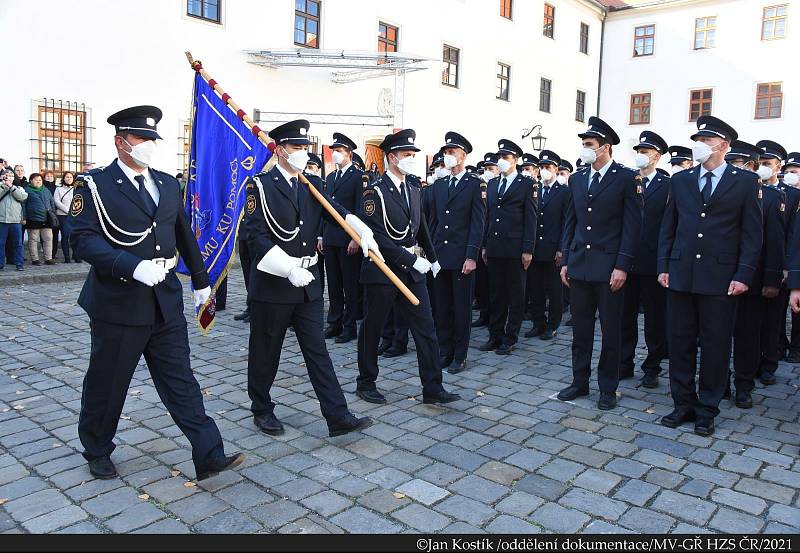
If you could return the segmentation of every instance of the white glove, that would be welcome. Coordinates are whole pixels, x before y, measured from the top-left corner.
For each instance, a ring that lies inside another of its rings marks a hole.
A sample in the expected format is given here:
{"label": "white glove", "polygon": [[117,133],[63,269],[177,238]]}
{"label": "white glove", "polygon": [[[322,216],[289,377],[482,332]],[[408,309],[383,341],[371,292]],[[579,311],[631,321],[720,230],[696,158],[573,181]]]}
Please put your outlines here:
{"label": "white glove", "polygon": [[205,304],[209,299],[211,295],[211,287],[207,287],[199,290],[194,290],[193,294],[194,296],[194,303],[196,308],[200,306]]}
{"label": "white glove", "polygon": [[417,258],[413,265],[413,268],[422,274],[426,274],[427,272],[431,270],[432,264],[426,259],[421,257],[417,257]]}
{"label": "white glove", "polygon": [[151,260],[142,260],[136,267],[133,273],[133,278],[138,281],[147,286],[152,287],[161,282],[166,278],[167,270],[162,266],[157,264]]}
{"label": "white glove", "polygon": [[302,287],[307,285],[314,280],[313,274],[309,271],[296,265],[287,253],[278,246],[273,246],[264,256],[257,265],[257,269],[279,277],[288,278],[293,285],[297,287]]}
{"label": "white glove", "polygon": [[368,257],[369,250],[372,250],[379,259],[385,261],[374,238],[372,230],[356,216],[352,214],[348,214],[345,219],[348,224],[358,232],[362,250],[364,257]]}
{"label": "white glove", "polygon": [[431,265],[431,271],[434,278],[436,278],[437,274],[439,273],[441,269],[441,264],[437,261]]}

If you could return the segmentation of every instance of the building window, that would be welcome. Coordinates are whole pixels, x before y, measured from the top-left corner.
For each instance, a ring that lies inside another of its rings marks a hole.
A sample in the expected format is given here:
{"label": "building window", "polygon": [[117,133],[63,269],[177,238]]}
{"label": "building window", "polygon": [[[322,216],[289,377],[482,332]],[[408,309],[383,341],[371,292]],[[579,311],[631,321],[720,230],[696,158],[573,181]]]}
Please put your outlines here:
{"label": "building window", "polygon": [[757,90],[755,118],[759,119],[780,118],[782,111],[782,83],[779,82],[775,83],[758,83]]}
{"label": "building window", "polygon": [[703,89],[699,90],[693,90],[690,94],[690,108],[689,121],[692,122],[697,120],[700,116],[709,115],[711,114],[712,106],[712,99],[713,93],[712,89]]}
{"label": "building window", "polygon": [[[378,51],[386,53],[389,52],[398,52],[399,29],[397,27],[381,22],[379,24],[378,47]],[[384,63],[384,60],[378,60],[379,65],[380,64]]]}
{"label": "building window", "polygon": [[183,132],[181,138],[181,152],[178,154],[180,159],[180,166],[177,171],[183,173],[188,180],[189,172],[189,166],[191,154],[191,122],[185,121],[182,125]]}
{"label": "building window", "polygon": [[512,0],[500,0],[500,16],[508,19],[512,19]]}
{"label": "building window", "polygon": [[295,45],[312,48],[319,48],[320,22],[320,16],[321,2],[318,0],[295,0],[295,14],[294,41]]}
{"label": "building window", "polygon": [[716,17],[704,17],[695,19],[695,30],[694,49],[704,49],[713,48],[715,45]]}
{"label": "building window", "polygon": [[575,117],[576,121],[584,122],[585,118],[586,94],[584,91],[578,90],[576,96],[576,110]]}
{"label": "building window", "polygon": [[86,112],[83,104],[50,100],[46,100],[43,105],[38,106],[38,117],[34,123],[35,127],[34,131],[37,142],[37,153],[38,171],[52,170],[57,173],[64,171],[79,172],[87,160],[88,147],[87,140]]}
{"label": "building window", "polygon": [[187,15],[193,17],[217,23],[220,23],[220,0],[187,0]]}
{"label": "building window", "polygon": [[552,81],[541,77],[540,86],[540,111],[549,113],[551,110],[551,101]]}
{"label": "building window", "polygon": [[503,63],[498,62],[497,69],[497,82],[496,86],[497,90],[496,98],[507,101],[509,100],[510,66]]}
{"label": "building window", "polygon": [[585,23],[580,23],[580,52],[584,54],[588,54],[589,38],[589,25]]}
{"label": "building window", "polygon": [[555,11],[555,7],[549,4],[545,3],[544,6],[543,33],[544,36],[550,38],[554,38],[554,27]]}
{"label": "building window", "polygon": [[644,26],[639,26],[635,28],[634,57],[638,57],[652,55],[654,51],[655,27],[654,25],[646,25]]}
{"label": "building window", "polygon": [[763,8],[762,31],[762,40],[768,40],[781,39],[785,38],[787,15],[787,4],[782,5],[771,6]]}
{"label": "building window", "polygon": [[453,87],[458,87],[459,67],[459,58],[460,50],[451,46],[445,45],[444,44],[443,51],[442,84]]}
{"label": "building window", "polygon": [[631,95],[630,106],[630,115],[629,124],[633,125],[638,124],[650,124],[651,97],[651,93],[644,93],[642,94],[635,94]]}

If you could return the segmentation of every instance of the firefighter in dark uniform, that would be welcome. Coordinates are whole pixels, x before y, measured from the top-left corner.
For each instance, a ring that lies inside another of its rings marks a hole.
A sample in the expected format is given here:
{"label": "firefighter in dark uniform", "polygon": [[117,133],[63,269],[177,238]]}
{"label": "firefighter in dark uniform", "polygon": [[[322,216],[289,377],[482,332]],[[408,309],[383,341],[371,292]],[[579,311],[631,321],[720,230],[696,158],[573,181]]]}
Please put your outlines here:
{"label": "firefighter in dark uniform", "polygon": [[[786,212],[789,223],[787,230],[787,238],[796,225],[796,216],[797,210],[800,205],[800,191],[797,187],[800,183],[800,152],[790,152],[782,169],[783,175],[779,182],[778,188],[785,193],[787,199]],[[785,361],[792,363],[800,363],[800,315],[791,311],[791,332],[790,339],[787,339],[786,318],[783,317],[780,337],[781,343],[786,351]],[[768,384],[772,383],[768,377],[766,383],[762,377],[762,383]],[[787,249],[787,262],[789,254]],[[762,376],[770,376],[762,374]]]}
{"label": "firefighter in dark uniform", "polygon": [[[747,409],[752,407],[752,392],[765,349],[771,347],[774,353],[778,354],[780,321],[775,321],[774,314],[782,309],[785,316],[784,304],[779,295],[783,274],[785,246],[785,195],[774,186],[762,185],[760,190],[763,219],[764,242],[759,261],[750,289],[740,296],[733,341],[733,359],[735,394],[734,401],[737,407]],[[725,156],[725,162],[743,170],[756,171],[762,149],[742,141],[736,140],[731,143],[731,149]],[[776,304],[778,308],[772,307],[773,320],[769,321],[770,304]]]}
{"label": "firefighter in dark uniform", "polygon": [[[323,299],[318,276],[316,245],[321,219],[330,217],[304,184],[298,180],[298,174],[306,167],[309,121],[298,120],[286,123],[270,131],[269,136],[276,142],[277,165],[268,171],[252,177],[248,184],[244,222],[254,262],[250,278],[249,303],[251,317],[248,362],[248,392],[251,399],[255,425],[263,432],[272,435],[281,435],[286,430],[274,413],[275,404],[269,394],[277,373],[286,332],[289,327],[293,328],[305,362],[309,377],[331,436],[336,436],[365,428],[371,424],[369,417],[357,418],[350,413],[327,351],[323,333]],[[373,250],[379,253],[369,228],[325,193],[321,191],[335,209],[360,235],[362,251]]]}
{"label": "firefighter in dark uniform", "polygon": [[[439,363],[438,346],[425,279],[426,272],[433,270],[435,276],[440,269],[421,206],[420,189],[408,178],[414,167],[414,154],[420,150],[413,144],[417,134],[410,128],[386,136],[380,146],[384,153],[387,170],[379,179],[363,190],[362,212],[384,254],[388,266],[408,287],[421,302],[416,307],[401,296],[398,290],[373,262],[366,261],[362,264],[361,281],[364,285],[366,316],[359,330],[357,395],[366,401],[373,403],[386,403],[386,398],[377,390],[376,383],[378,375],[378,347],[382,327],[392,307],[403,315],[407,320],[416,345],[419,373],[423,389],[423,402],[444,404],[458,400],[461,396],[445,391],[442,382],[442,370]],[[415,247],[418,243],[428,258],[416,256]]]}
{"label": "firefighter in dark uniform", "polygon": [[523,153],[520,147],[508,139],[501,139],[498,143],[498,167],[501,174],[488,182],[487,221],[482,255],[488,268],[490,297],[489,314],[489,340],[480,347],[481,351],[493,351],[501,355],[509,355],[515,347],[524,315],[526,272],[532,260],[537,228],[538,188],[533,179],[521,175],[517,172],[516,163]]}
{"label": "firefighter in dark uniform", "polygon": [[[335,338],[335,343],[345,343],[355,339],[357,335],[356,328],[358,305],[358,278],[360,270],[361,258],[358,245],[336,224],[324,222],[322,240],[319,248],[324,254],[329,290],[329,308],[325,333],[325,338]],[[336,170],[326,177],[326,190],[329,195],[351,213],[358,213],[364,173],[353,164],[352,155],[357,146],[352,140],[343,134],[338,132],[333,134],[333,142],[330,146]]]}
{"label": "firefighter in dark uniform", "polygon": [[620,379],[632,378],[634,374],[634,362],[639,332],[638,319],[640,304],[644,312],[644,336],[648,354],[640,367],[644,373],[641,384],[644,388],[658,388],[658,375],[661,371],[660,362],[667,357],[666,332],[666,291],[657,281],[657,255],[659,231],[666,204],[670,178],[659,173],[656,167],[662,157],[668,150],[668,145],[662,137],[651,131],[643,131],[639,137],[639,141],[633,148],[636,152],[635,165],[639,170],[643,192],[644,210],[642,230],[636,247],[634,260],[625,283],[622,329],[622,341]]}
{"label": "firefighter in dark uniform", "polygon": [[602,347],[597,371],[600,394],[597,405],[602,411],[615,408],[621,358],[621,322],[624,296],[623,287],[632,265],[641,230],[643,211],[641,183],[634,172],[619,165],[612,158],[612,145],[619,144],[619,137],[607,123],[596,117],[590,117],[588,130],[578,135],[582,140],[581,158],[589,165],[572,176],[569,181],[570,201],[567,212],[562,247],[564,265],[561,270],[562,282],[570,287],[572,316],[574,321],[572,352],[573,379],[571,385],[559,392],[558,398],[565,401],[588,395],[596,313],[599,309],[602,337]]}
{"label": "firefighter in dark uniform", "polygon": [[[487,326],[489,319],[489,293],[488,270],[482,256],[480,256],[477,263],[475,285],[475,306],[478,310],[478,318],[472,322],[472,327],[477,328]],[[485,206],[487,201],[488,191],[488,182],[499,174],[499,170],[497,167],[497,155],[494,153],[486,153],[483,158],[477,165],[482,183],[482,199]]]}
{"label": "firefighter in dark uniform", "polygon": [[677,145],[673,145],[668,148],[668,152],[670,156],[670,160],[669,162],[672,168],[672,174],[687,169],[692,168],[694,164],[693,161],[691,148]]}
{"label": "firefighter in dark uniform", "polygon": [[[659,281],[667,290],[667,335],[670,363],[670,387],[675,409],[660,420],[663,425],[673,428],[694,420],[696,435],[711,436],[715,429],[714,421],[728,381],[732,339],[739,296],[749,289],[757,268],[763,242],[763,227],[758,178],[754,173],[736,168],[725,162],[724,157],[737,134],[730,125],[713,116],[700,116],[696,122],[698,130],[693,136],[693,157],[700,165],[673,175],[659,239],[658,263]],[[699,370],[699,385],[696,387],[698,338],[702,348]]]}
{"label": "firefighter in dark uniform", "polygon": [[465,168],[466,156],[472,152],[472,146],[467,139],[458,133],[450,131],[445,136],[443,163],[450,174],[435,181],[428,196],[430,206],[428,210],[430,231],[441,271],[434,281],[434,312],[439,343],[440,365],[453,375],[467,369],[467,355],[472,321],[471,317],[475,272],[482,245],[486,209],[482,198],[481,180]]}
{"label": "firefighter in dark uniform", "polygon": [[542,150],[539,157],[539,175],[541,179],[536,244],[531,265],[528,270],[528,292],[532,299],[532,315],[533,327],[525,334],[526,338],[539,336],[543,340],[549,340],[554,338],[561,322],[563,307],[563,292],[559,274],[562,257],[561,247],[562,235],[569,199],[569,192],[567,187],[560,184],[557,179],[562,160],[556,153],[549,150]]}
{"label": "firefighter in dark uniform", "polygon": [[201,480],[242,463],[244,454],[226,456],[218,427],[204,411],[202,392],[191,370],[187,323],[184,314],[182,285],[174,270],[178,253],[191,272],[195,306],[207,303],[211,293],[208,277],[196,239],[183,210],[183,203],[178,181],[168,174],[149,167],[159,136],[155,127],[161,118],[161,110],[152,106],[136,106],[116,113],[107,119],[116,129],[114,140],[119,157],[107,167],[86,172],[78,183],[71,206],[71,245],[77,256],[92,265],[77,302],[90,316],[91,348],[89,367],[84,380],[78,431],[91,474],[100,479],[114,478],[117,472],[109,457],[115,448],[113,440],[134,371],[143,354],[158,394],[173,419],[190,442],[197,480]]}

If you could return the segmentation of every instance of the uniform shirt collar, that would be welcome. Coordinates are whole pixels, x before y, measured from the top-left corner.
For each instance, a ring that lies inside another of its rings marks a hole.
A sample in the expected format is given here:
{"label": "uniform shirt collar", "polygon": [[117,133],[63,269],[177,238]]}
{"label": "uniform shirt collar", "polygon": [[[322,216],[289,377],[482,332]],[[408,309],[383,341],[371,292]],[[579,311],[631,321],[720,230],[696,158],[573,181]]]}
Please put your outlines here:
{"label": "uniform shirt collar", "polygon": [[[463,169],[461,172],[456,175],[455,174],[456,182],[456,186],[464,176],[466,173],[466,169]],[[448,177],[448,181],[452,180],[453,175],[452,174]]]}
{"label": "uniform shirt collar", "polygon": [[276,164],[276,167],[282,175],[286,181],[287,183],[291,184],[291,179],[294,178],[298,178],[296,177],[295,177],[278,164]]}
{"label": "uniform shirt collar", "polygon": [[515,179],[518,175],[518,171],[515,170],[507,176],[500,174],[499,178],[502,180],[504,177],[507,181],[506,187],[507,186],[508,187]]}
{"label": "uniform shirt collar", "polygon": [[657,171],[654,170],[654,171],[646,175],[642,175],[640,172],[642,179],[647,179],[648,184],[654,181],[654,180],[657,175]]}
{"label": "uniform shirt collar", "polygon": [[386,174],[399,192],[400,186],[405,181],[403,180],[402,180],[393,173],[390,171],[386,171]]}
{"label": "uniform shirt collar", "polygon": [[339,169],[339,170],[343,176],[352,165],[352,161],[345,166]]}
{"label": "uniform shirt collar", "polygon": [[590,165],[590,172],[589,177],[590,183],[593,178],[595,172],[600,173],[600,180],[602,180],[613,162],[613,159],[609,159],[607,163],[597,171],[595,171],[594,167]]}
{"label": "uniform shirt collar", "polygon": [[139,173],[132,169],[119,159],[117,159],[117,163],[119,167],[125,175],[138,191],[139,184],[135,179],[135,177],[141,174],[145,179],[145,184],[154,184],[149,170],[146,167],[143,172]]}

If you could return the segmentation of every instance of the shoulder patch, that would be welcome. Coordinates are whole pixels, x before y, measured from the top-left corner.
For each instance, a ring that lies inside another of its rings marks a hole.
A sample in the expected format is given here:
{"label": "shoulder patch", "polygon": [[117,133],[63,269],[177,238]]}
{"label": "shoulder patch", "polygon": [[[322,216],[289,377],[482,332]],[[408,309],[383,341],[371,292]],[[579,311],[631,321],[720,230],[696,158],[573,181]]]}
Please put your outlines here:
{"label": "shoulder patch", "polygon": [[81,194],[75,194],[73,198],[70,211],[73,217],[78,216],[82,212],[84,205],[84,201]]}
{"label": "shoulder patch", "polygon": [[365,184],[365,187],[363,191],[362,196],[365,198],[369,197],[375,194],[375,192],[373,188]]}
{"label": "shoulder patch", "polygon": [[251,193],[247,195],[246,202],[246,207],[248,215],[252,215],[256,209],[256,198],[254,194]]}
{"label": "shoulder patch", "polygon": [[364,211],[367,216],[373,216],[375,212],[375,204],[374,200],[369,199],[364,202]]}

